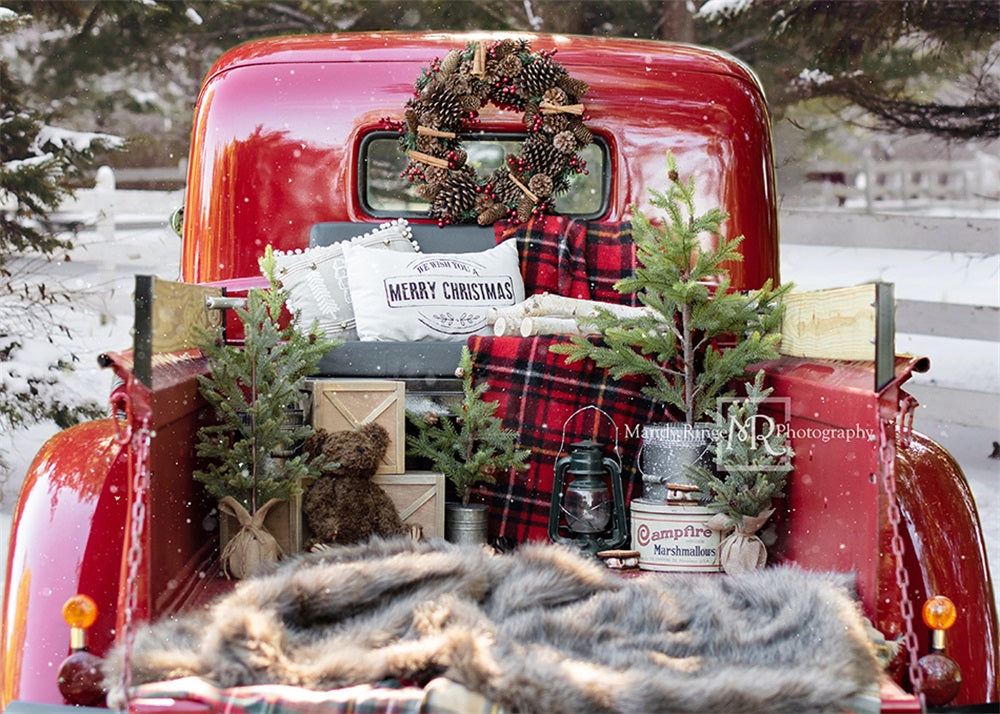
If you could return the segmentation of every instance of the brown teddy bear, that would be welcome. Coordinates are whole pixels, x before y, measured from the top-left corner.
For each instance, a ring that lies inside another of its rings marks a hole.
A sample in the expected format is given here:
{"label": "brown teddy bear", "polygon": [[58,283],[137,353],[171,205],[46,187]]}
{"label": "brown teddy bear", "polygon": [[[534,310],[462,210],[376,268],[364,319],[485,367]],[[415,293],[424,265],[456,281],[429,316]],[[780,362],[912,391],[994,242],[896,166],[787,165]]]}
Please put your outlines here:
{"label": "brown teddy bear", "polygon": [[355,430],[329,432],[321,428],[305,442],[303,449],[313,455],[322,455],[327,467],[308,489],[303,500],[302,511],[317,543],[345,544],[363,541],[374,535],[387,537],[403,534],[406,530],[394,505],[385,491],[371,481],[388,448],[389,436],[385,428],[375,423],[368,423]]}

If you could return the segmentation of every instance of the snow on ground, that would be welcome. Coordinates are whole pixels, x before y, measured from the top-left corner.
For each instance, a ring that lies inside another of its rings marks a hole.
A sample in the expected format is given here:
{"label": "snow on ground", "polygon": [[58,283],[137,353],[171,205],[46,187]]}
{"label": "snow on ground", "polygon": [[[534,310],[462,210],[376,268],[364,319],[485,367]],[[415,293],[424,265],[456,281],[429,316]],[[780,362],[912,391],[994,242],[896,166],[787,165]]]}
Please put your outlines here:
{"label": "snow on ground", "polygon": [[[53,263],[53,279],[81,296],[73,320],[75,332],[71,347],[80,357],[77,370],[65,378],[65,390],[103,402],[107,397],[111,376],[97,366],[96,358],[102,351],[127,348],[132,320],[131,296],[135,274],[154,274],[167,279],[177,279],[181,243],[160,216],[121,216],[138,228],[120,227],[111,240],[94,231],[81,232],[69,263]],[[782,277],[795,282],[798,289],[844,286],[876,279],[895,281],[898,296],[906,298],[998,305],[999,256],[963,256],[945,253],[925,254],[918,251],[879,251],[852,249],[785,245],[782,249]],[[994,427],[966,427],[940,420],[936,415],[918,412],[915,428],[935,438],[952,452],[967,474],[979,506],[996,583],[1000,580],[1000,460],[988,458],[994,441],[1000,439]],[[900,349],[931,355],[933,368],[927,377],[965,388],[998,392],[998,343],[984,343],[981,354],[970,348],[969,341],[937,339],[926,351],[906,343],[910,336],[901,336]],[[11,476],[1,485],[4,498],[0,505],[0,556],[5,562],[10,519],[19,486],[34,454],[55,429],[47,424],[14,434],[0,434],[0,449],[13,467]],[[162,219],[162,226],[149,227]]]}
{"label": "snow on ground", "polygon": [[[148,226],[160,220],[162,225],[137,229],[121,228],[109,239],[92,230],[79,233],[70,261],[52,262],[47,267],[49,284],[74,294],[74,310],[62,313],[73,332],[72,340],[53,333],[53,345],[41,338],[33,349],[26,349],[18,358],[38,363],[72,351],[78,358],[75,371],[66,375],[62,385],[65,394],[106,404],[111,386],[111,374],[98,366],[97,357],[104,351],[126,349],[130,345],[133,314],[132,297],[135,274],[151,274],[171,280],[177,279],[180,254],[180,239],[167,227],[165,218],[122,216],[121,220]],[[0,478],[0,561],[5,568],[11,516],[20,486],[33,458],[47,439],[58,430],[52,424],[43,424],[12,433],[0,431],[0,452],[11,467],[9,476]]]}

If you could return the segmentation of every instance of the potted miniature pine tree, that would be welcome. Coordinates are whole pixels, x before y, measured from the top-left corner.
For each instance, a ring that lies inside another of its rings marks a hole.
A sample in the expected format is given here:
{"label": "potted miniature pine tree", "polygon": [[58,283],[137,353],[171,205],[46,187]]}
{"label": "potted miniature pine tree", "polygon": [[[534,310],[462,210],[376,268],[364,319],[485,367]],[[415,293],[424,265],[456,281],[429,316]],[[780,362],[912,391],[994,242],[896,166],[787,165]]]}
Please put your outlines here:
{"label": "potted miniature pine tree", "polygon": [[199,391],[216,413],[217,421],[198,430],[195,454],[205,460],[205,466],[193,474],[219,502],[221,513],[235,517],[241,528],[222,548],[223,571],[242,578],[262,563],[279,559],[281,552],[276,540],[263,526],[269,510],[301,493],[301,479],[319,474],[319,461],[295,449],[313,430],[302,417],[301,398],[306,377],[315,372],[320,359],[339,342],[324,337],[314,325],[305,332],[297,328],[297,316],[283,325],[281,317],[287,294],[275,277],[275,263],[270,247],[260,262],[269,286],[249,289],[245,305],[234,310],[243,328],[243,344],[226,344],[220,330],[206,332],[203,347],[209,366],[209,374],[199,377]]}
{"label": "potted miniature pine tree", "polygon": [[772,287],[770,280],[758,289],[745,292],[731,291],[726,264],[743,260],[737,248],[744,237],[727,238],[720,229],[729,215],[716,207],[698,215],[695,209],[695,179],[681,180],[674,155],[667,153],[668,187],[665,193],[652,189],[650,204],[664,212],[662,218],[655,221],[633,206],[633,232],[638,265],[633,275],[618,282],[615,287],[621,294],[635,294],[648,313],[634,317],[619,317],[606,310],[587,320],[603,338],[598,343],[584,337],[573,337],[570,343],[549,348],[567,355],[569,361],[589,358],[615,376],[640,375],[648,380],[642,391],[650,398],[680,411],[680,421],[644,426],[644,497],[656,501],[666,500],[669,485],[694,490],[686,474],[686,464],[696,461],[707,463],[706,449],[712,434],[711,426],[702,420],[719,397],[729,394],[732,380],[742,378],[748,365],[776,357],[782,313],[780,299],[791,286]]}
{"label": "potted miniature pine tree", "polygon": [[710,527],[729,534],[720,542],[720,561],[724,571],[733,574],[763,567],[767,559],[765,543],[756,534],[774,513],[773,498],[782,497],[794,453],[787,443],[787,433],[778,427],[773,417],[763,413],[761,408],[773,390],[763,387],[764,373],[762,369],[748,385],[746,397],[725,402],[711,412],[716,431],[714,440],[708,446],[717,468],[712,470],[699,466],[691,466],[687,474],[698,488],[698,501],[716,515],[709,521]]}
{"label": "potted miniature pine tree", "polygon": [[497,473],[511,469],[522,470],[527,468],[525,461],[531,453],[527,449],[517,449],[518,433],[504,427],[500,418],[494,415],[499,403],[482,399],[488,384],[473,385],[473,370],[470,352],[466,346],[462,352],[457,374],[462,378],[463,400],[448,405],[446,414],[407,412],[407,418],[416,431],[406,437],[409,453],[429,460],[433,468],[446,476],[454,487],[460,502],[446,503],[446,538],[454,542],[486,543],[486,505],[470,503],[471,487],[479,483],[495,484]]}

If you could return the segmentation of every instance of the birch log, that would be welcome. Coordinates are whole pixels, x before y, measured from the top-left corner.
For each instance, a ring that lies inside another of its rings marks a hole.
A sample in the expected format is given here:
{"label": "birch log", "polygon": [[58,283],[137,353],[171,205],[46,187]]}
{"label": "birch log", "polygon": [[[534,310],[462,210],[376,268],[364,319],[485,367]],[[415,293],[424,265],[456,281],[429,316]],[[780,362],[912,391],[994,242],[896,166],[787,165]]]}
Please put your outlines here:
{"label": "birch log", "polygon": [[516,317],[506,316],[499,316],[493,322],[493,331],[494,335],[499,337],[506,336],[515,336],[520,334],[520,325],[521,319]]}
{"label": "birch log", "polygon": [[654,315],[651,311],[644,307],[636,307],[612,303],[565,297],[548,293],[540,293],[532,296],[521,302],[509,307],[491,309],[487,318],[490,324],[494,324],[497,319],[502,318],[518,321],[522,318],[539,316],[588,318],[598,315],[598,308],[602,308],[617,317],[623,319]]}
{"label": "birch log", "polygon": [[584,335],[597,334],[594,330],[578,322],[574,317],[556,317],[538,316],[536,317],[525,317],[520,324],[520,333],[522,337],[528,337],[540,335]]}

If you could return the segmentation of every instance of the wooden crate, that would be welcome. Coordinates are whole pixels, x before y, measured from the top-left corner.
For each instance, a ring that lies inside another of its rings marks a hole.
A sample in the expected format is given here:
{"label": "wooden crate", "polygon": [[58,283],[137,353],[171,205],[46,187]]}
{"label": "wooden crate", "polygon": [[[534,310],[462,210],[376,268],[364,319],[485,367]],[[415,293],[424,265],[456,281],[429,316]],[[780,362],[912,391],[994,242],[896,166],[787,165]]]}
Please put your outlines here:
{"label": "wooden crate", "polygon": [[440,473],[417,471],[397,475],[383,474],[377,475],[372,481],[384,489],[393,501],[405,524],[419,526],[425,538],[444,537],[445,502],[445,476]]}
{"label": "wooden crate", "polygon": [[337,380],[333,381],[315,381],[313,387],[313,428],[331,431],[354,429],[366,423],[375,422],[385,427],[389,434],[390,440],[389,447],[377,474],[403,474],[405,470],[405,386],[404,382],[381,380]]}

